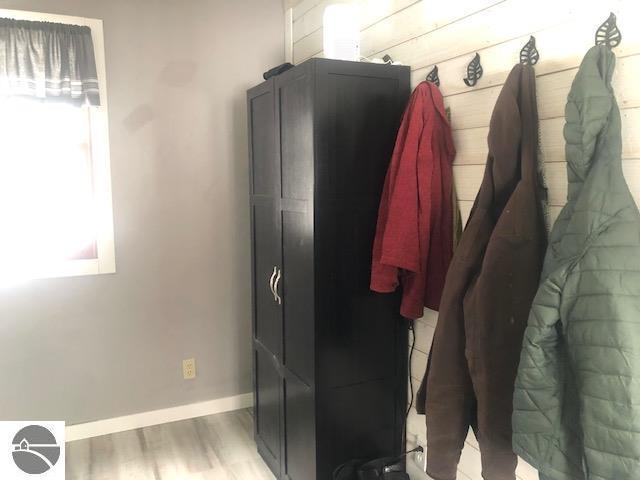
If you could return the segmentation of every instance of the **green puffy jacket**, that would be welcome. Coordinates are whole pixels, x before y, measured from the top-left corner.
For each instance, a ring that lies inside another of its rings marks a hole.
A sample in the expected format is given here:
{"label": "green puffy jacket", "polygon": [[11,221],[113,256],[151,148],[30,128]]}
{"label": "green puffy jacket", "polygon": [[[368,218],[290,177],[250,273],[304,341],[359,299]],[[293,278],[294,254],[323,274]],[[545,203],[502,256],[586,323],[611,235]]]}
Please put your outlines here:
{"label": "green puffy jacket", "polygon": [[604,46],[596,46],[587,53],[574,80],[566,108],[565,136],[568,178],[568,200],[552,230],[539,288],[534,300],[525,334],[514,396],[513,431],[513,450],[539,470],[542,480],[640,480],[640,215],[623,176],[621,161],[621,121],[611,84],[615,63],[615,55]]}

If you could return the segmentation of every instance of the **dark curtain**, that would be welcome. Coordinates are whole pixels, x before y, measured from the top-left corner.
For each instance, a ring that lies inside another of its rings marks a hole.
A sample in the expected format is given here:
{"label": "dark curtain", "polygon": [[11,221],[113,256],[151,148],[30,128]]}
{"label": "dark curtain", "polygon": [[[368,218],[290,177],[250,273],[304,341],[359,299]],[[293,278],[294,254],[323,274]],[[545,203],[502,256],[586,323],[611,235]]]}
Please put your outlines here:
{"label": "dark curtain", "polygon": [[60,100],[80,104],[86,101],[93,105],[99,105],[100,101],[94,50],[90,27],[44,22],[40,22],[0,18],[0,95],[15,95],[32,97],[48,100]]}

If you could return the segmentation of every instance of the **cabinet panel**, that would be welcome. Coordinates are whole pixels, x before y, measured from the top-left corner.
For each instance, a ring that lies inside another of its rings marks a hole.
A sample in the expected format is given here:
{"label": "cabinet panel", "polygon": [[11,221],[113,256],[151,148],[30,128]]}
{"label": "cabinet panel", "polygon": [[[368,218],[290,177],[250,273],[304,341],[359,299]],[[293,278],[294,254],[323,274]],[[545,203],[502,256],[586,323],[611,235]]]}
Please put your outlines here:
{"label": "cabinet panel", "polygon": [[[330,472],[345,461],[356,458],[375,458],[395,454],[398,450],[401,437],[398,427],[402,415],[398,415],[400,407],[397,402],[398,394],[397,387],[399,383],[387,380],[369,382],[332,389],[325,394],[332,398],[327,403],[327,421],[321,425],[326,431],[329,453],[327,459],[326,472],[327,476],[317,478],[330,478]],[[343,428],[346,424],[350,428]]]}
{"label": "cabinet panel", "polygon": [[327,99],[326,108],[327,121],[326,130],[329,158],[340,159],[330,170],[332,191],[327,193],[342,198],[369,196],[377,196],[381,190],[392,153],[398,126],[400,112],[398,108],[399,84],[397,79],[353,76],[331,72],[326,77],[327,91],[331,93],[331,98]]}
{"label": "cabinet panel", "polygon": [[287,480],[307,480],[316,478],[312,472],[316,472],[315,451],[315,409],[312,389],[290,374],[285,377],[285,444],[285,470]]}
{"label": "cabinet panel", "polygon": [[282,308],[277,302],[271,288],[277,276],[277,270],[280,266],[281,239],[279,232],[279,226],[280,216],[276,214],[276,210],[273,201],[264,198],[261,202],[253,205],[252,219],[253,229],[253,259],[254,324],[254,336],[271,352],[281,359],[282,341]]}
{"label": "cabinet panel", "polygon": [[325,237],[325,242],[335,246],[332,256],[326,260],[331,262],[334,273],[331,286],[333,293],[332,313],[326,320],[328,325],[326,341],[333,346],[330,352],[330,365],[326,372],[326,380],[330,386],[341,386],[381,378],[395,377],[397,365],[394,339],[400,322],[407,323],[399,315],[399,297],[397,293],[382,295],[371,291],[369,287],[372,248],[377,217],[377,208],[372,200],[359,205],[336,206],[332,213],[334,228],[332,237]]}
{"label": "cabinet panel", "polygon": [[398,294],[376,294],[369,289],[372,248],[381,193],[400,120],[409,93],[408,68],[379,68],[375,65],[317,60],[316,86],[316,165],[314,222],[315,226],[316,284],[317,377],[318,433],[325,440],[318,447],[318,478],[330,478],[331,468],[349,459],[397,455],[403,449],[402,436],[403,413],[406,406],[406,373],[407,323],[399,314],[400,298]]}
{"label": "cabinet panel", "polygon": [[315,357],[314,348],[313,243],[313,237],[312,226],[307,212],[294,212],[282,211],[284,294],[284,351],[283,360],[286,367],[310,385],[313,383]]}
{"label": "cabinet panel", "polygon": [[289,75],[285,74],[279,77],[276,82],[278,111],[280,128],[280,143],[281,165],[282,198],[305,200],[311,199],[313,192],[313,130],[312,85],[309,65],[292,71]]}
{"label": "cabinet panel", "polygon": [[267,82],[257,96],[249,99],[249,116],[250,150],[252,165],[251,175],[252,189],[252,195],[273,195],[278,184],[277,180],[279,176],[275,145],[275,120],[273,82]]}
{"label": "cabinet panel", "polygon": [[255,394],[255,425],[258,448],[271,469],[276,473],[280,471],[281,451],[281,415],[282,381],[273,357],[258,345],[254,352]]}
{"label": "cabinet panel", "polygon": [[280,164],[276,146],[275,80],[270,80],[249,91],[248,98],[250,161],[252,188],[252,243],[253,303],[254,337],[272,353],[280,359],[282,352],[282,311],[271,288],[281,264],[281,244],[279,203],[280,181]]}

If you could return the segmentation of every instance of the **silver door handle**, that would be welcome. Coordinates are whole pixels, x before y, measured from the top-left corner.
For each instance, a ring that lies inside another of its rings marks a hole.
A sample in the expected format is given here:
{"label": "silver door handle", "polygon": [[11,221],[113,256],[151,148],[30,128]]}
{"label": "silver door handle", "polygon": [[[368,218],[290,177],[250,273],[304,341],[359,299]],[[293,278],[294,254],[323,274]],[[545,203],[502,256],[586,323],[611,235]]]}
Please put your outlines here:
{"label": "silver door handle", "polygon": [[269,282],[269,286],[272,294],[274,298],[274,301],[277,301],[277,295],[274,288],[274,280],[276,276],[277,272],[277,266],[273,266],[273,272],[271,275]]}
{"label": "silver door handle", "polygon": [[278,269],[277,274],[277,276],[274,283],[274,291],[276,298],[276,300],[278,304],[282,304],[282,300],[278,293],[278,288],[279,282],[282,276],[281,273],[280,269]]}

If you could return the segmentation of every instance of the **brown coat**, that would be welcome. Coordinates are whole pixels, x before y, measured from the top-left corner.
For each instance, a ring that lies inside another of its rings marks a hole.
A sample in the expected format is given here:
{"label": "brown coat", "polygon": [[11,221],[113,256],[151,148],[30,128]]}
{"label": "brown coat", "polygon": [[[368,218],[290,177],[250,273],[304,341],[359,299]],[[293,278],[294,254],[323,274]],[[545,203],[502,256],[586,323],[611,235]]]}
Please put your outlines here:
{"label": "brown coat", "polygon": [[456,469],[469,427],[473,427],[481,449],[484,480],[515,480],[516,458],[511,449],[511,420],[513,391],[523,335],[532,301],[537,288],[546,245],[546,232],[542,202],[542,188],[538,173],[537,152],[538,130],[534,72],[531,66],[516,65],[511,71],[501,92],[492,115],[488,140],[489,153],[483,181],[446,278],[438,322],[425,378],[418,394],[417,409],[422,414],[426,406],[428,474],[436,480],[452,480],[456,478]]}

